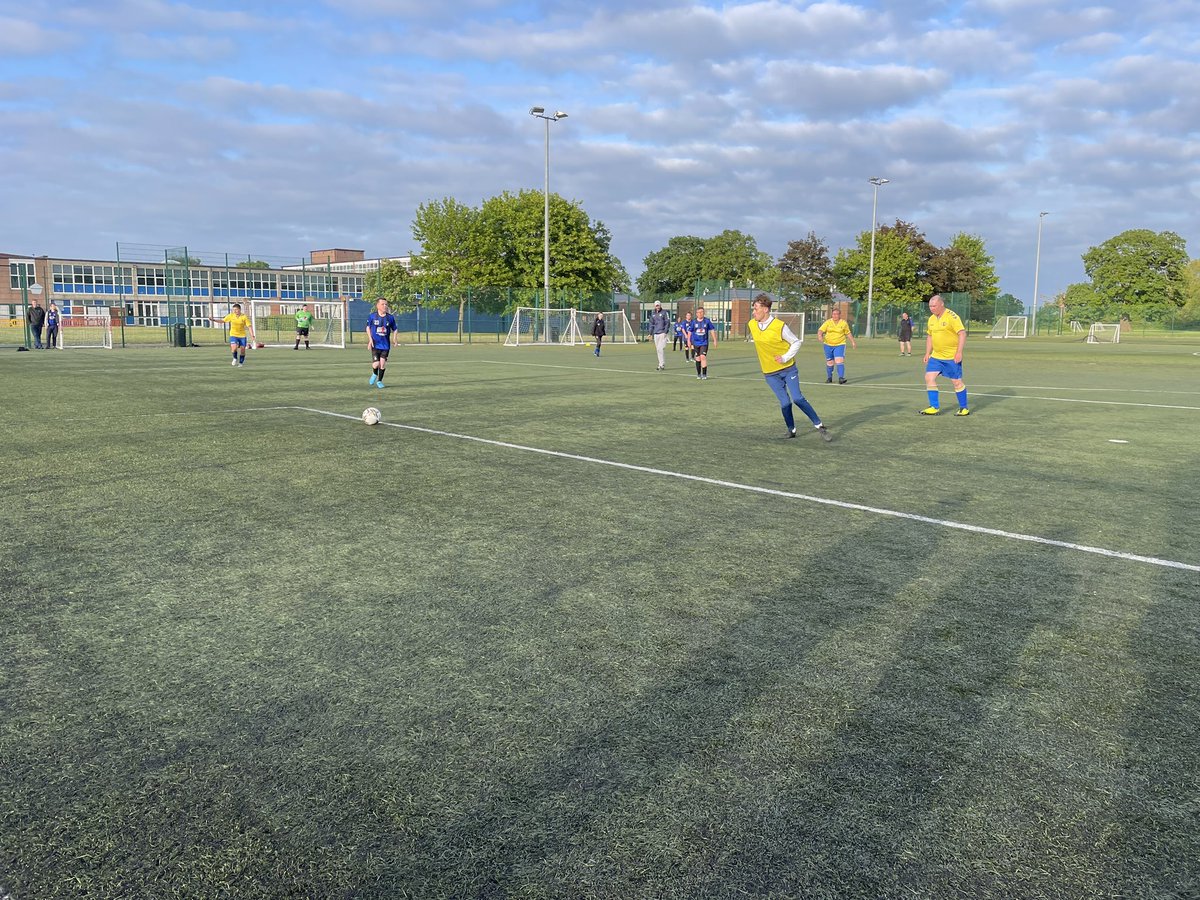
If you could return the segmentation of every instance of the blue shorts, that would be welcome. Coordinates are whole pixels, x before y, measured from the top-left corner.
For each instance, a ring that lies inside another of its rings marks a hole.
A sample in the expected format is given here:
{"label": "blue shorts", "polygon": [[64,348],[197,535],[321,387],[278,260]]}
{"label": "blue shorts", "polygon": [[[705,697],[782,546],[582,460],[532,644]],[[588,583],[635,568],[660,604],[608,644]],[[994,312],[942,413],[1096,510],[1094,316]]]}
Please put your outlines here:
{"label": "blue shorts", "polygon": [[826,361],[827,360],[833,360],[838,357],[843,358],[845,357],[845,344],[833,346],[822,344]]}
{"label": "blue shorts", "polygon": [[957,363],[952,360],[943,360],[931,357],[926,365],[926,373],[934,372],[952,380],[962,380],[962,363]]}
{"label": "blue shorts", "polygon": [[235,345],[243,348],[247,346],[247,337],[235,337],[231,336],[229,339],[231,345]]}

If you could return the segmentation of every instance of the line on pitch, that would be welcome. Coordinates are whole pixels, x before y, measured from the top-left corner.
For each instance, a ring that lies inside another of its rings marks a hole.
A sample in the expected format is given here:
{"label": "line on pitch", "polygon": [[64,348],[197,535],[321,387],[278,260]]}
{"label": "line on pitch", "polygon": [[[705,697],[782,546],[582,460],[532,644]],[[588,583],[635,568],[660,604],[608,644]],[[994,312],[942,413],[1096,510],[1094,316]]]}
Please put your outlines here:
{"label": "line on pitch", "polygon": [[[407,424],[381,422],[380,425],[436,436],[445,437],[558,458],[602,465],[637,472],[674,478],[754,493],[804,501],[816,504],[911,521],[956,530],[1082,552],[1107,557],[1200,573],[1200,565],[1131,553],[941,519],[877,507],[718,479],[535,447]],[[290,408],[311,413],[359,422],[359,416],[300,406]]]}

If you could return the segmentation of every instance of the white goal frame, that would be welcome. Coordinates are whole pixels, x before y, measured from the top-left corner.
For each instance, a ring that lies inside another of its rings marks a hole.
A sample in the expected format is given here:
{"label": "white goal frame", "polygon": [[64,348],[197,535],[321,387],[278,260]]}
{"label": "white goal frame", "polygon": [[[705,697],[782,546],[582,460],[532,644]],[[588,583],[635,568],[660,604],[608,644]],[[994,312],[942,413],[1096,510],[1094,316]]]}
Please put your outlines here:
{"label": "white goal frame", "polygon": [[[806,316],[805,312],[772,312],[773,317],[782,321],[803,344],[805,338]],[[746,342],[753,343],[752,328],[756,327],[756,323],[753,317],[746,323]]]}
{"label": "white goal frame", "polygon": [[113,332],[111,314],[106,312],[102,314],[72,315],[61,315],[56,342],[57,349],[113,349]]}
{"label": "white goal frame", "polygon": [[1005,316],[997,319],[988,337],[1004,339],[1011,338],[1027,339],[1029,316]]}
{"label": "white goal frame", "polygon": [[344,349],[346,345],[346,334],[347,322],[345,301],[337,300],[316,301],[312,300],[257,299],[248,300],[255,339],[267,347],[294,347],[296,339],[295,313],[305,305],[309,306],[314,316],[308,340],[311,346],[318,347]]}
{"label": "white goal frame", "polygon": [[1089,328],[1088,335],[1085,342],[1089,344],[1110,343],[1119,343],[1121,327],[1119,323],[1092,323]]}
{"label": "white goal frame", "polygon": [[[591,344],[595,341],[590,332],[596,313],[567,308],[519,307],[515,310],[512,323],[504,343],[506,347],[559,345],[572,346]],[[620,309],[602,311],[605,319],[607,333],[604,340],[606,344],[636,344],[636,337],[625,313]]]}

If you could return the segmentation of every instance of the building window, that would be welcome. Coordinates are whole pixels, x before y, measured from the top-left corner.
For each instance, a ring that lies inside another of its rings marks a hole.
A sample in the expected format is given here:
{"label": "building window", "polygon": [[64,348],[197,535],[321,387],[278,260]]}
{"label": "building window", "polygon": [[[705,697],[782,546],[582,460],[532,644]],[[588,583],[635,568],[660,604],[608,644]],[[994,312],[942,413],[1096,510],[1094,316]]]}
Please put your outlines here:
{"label": "building window", "polygon": [[22,275],[24,278],[24,284],[26,288],[35,282],[34,267],[34,263],[31,261],[27,262],[9,262],[10,276],[10,287],[14,290],[20,290],[22,286]]}

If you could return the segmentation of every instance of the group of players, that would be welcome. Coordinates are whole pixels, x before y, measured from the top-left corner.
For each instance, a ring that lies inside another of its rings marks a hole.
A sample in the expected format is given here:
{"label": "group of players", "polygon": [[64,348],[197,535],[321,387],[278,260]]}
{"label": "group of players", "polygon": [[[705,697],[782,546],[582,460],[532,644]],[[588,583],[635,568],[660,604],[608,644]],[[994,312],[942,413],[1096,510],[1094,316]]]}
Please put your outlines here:
{"label": "group of players", "polygon": [[[778,400],[787,429],[786,438],[797,436],[792,406],[799,407],[825,442],[833,438],[802,392],[795,360],[802,342],[783,321],[772,314],[772,298],[760,293],[752,302],[752,322],[748,328],[764,378]],[[953,385],[959,408],[955,416],[971,415],[961,370],[967,330],[956,313],[946,308],[939,294],[929,300],[925,361],[925,379],[929,406],[919,411],[923,416],[941,413],[937,378],[946,377]],[[716,345],[716,328],[702,306],[675,323],[673,349],[683,348],[687,360],[695,363],[697,379],[707,380],[708,354]],[[367,320],[366,331],[371,354],[370,386],[383,389],[391,341],[398,326],[385,298],[379,298]],[[816,333],[823,346],[826,368],[826,383],[832,383],[835,372],[840,384],[846,384],[845,347],[847,340],[855,350],[858,346],[838,306]],[[252,319],[242,313],[240,304],[235,304],[223,321],[229,325],[233,366],[244,366],[247,341],[255,341]],[[664,353],[669,320],[660,303],[656,303],[650,319],[658,361],[658,371],[665,369]],[[296,314],[296,341],[293,349],[298,349],[302,339],[307,350],[313,315],[306,304]],[[596,341],[595,354],[599,355],[604,328],[592,328]],[[903,356],[905,339],[911,337],[911,332],[901,334]],[[602,314],[597,314],[597,322],[603,322]]]}

